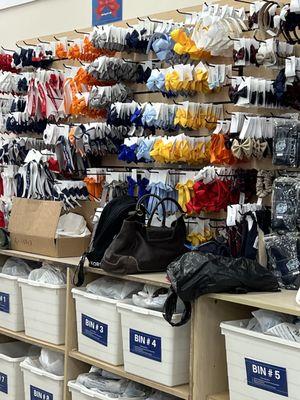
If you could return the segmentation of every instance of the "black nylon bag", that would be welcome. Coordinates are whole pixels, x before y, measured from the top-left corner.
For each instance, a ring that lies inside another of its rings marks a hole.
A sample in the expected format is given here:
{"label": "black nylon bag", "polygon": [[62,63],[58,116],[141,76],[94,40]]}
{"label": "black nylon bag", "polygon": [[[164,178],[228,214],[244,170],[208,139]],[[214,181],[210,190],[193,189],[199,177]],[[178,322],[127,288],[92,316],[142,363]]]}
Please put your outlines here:
{"label": "black nylon bag", "polygon": [[[180,258],[169,264],[167,270],[167,274],[171,284],[170,292],[164,307],[164,318],[173,326],[180,326],[186,323],[190,317],[191,313],[191,302],[203,295],[210,293],[219,293],[223,292],[240,293],[244,293],[258,291],[266,291],[275,292],[279,290],[278,282],[275,276],[271,272],[254,260],[243,258],[234,258],[218,256],[209,253],[191,252],[185,254]],[[184,302],[186,309],[180,322],[175,325],[172,321],[172,317],[176,308],[178,297]]]}
{"label": "black nylon bag", "polygon": [[93,237],[89,252],[86,255],[89,261],[91,267],[100,268],[100,264],[106,250],[120,230],[122,226],[123,222],[136,207],[136,199],[130,196],[121,196],[110,201],[104,208],[102,212]]}
{"label": "black nylon bag", "polygon": [[96,228],[94,230],[89,250],[82,256],[75,275],[74,276],[74,284],[77,286],[81,286],[84,282],[84,267],[85,259],[88,259],[91,267],[100,268],[101,261],[107,248],[108,248],[114,238],[119,232],[125,219],[136,209],[136,204],[137,202],[135,198],[126,195],[118,197],[110,201],[104,208],[102,212]]}

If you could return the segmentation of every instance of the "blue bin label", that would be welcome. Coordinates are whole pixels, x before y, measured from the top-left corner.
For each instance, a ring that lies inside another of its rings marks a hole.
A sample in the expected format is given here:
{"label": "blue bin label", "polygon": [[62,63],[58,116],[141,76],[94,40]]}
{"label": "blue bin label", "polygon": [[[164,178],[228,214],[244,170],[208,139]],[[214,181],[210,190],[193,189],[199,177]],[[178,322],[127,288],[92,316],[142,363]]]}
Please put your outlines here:
{"label": "blue bin label", "polygon": [[162,340],[161,337],[154,336],[146,333],[137,331],[130,328],[130,352],[143,357],[156,361],[161,362],[162,355],[161,344]]}
{"label": "blue bin label", "polygon": [[8,378],[6,374],[0,372],[0,392],[7,394],[8,394]]}
{"label": "blue bin label", "polygon": [[288,392],[287,375],[286,368],[284,368],[268,364],[258,361],[246,358],[245,359],[248,385],[254,387],[270,392],[283,396],[288,397]]}
{"label": "blue bin label", "polygon": [[30,385],[30,400],[53,400],[53,394],[50,393],[39,388]]}
{"label": "blue bin label", "polygon": [[10,298],[9,294],[1,292],[0,293],[0,311],[2,312],[9,313],[10,311]]}
{"label": "blue bin label", "polygon": [[86,315],[82,314],[82,334],[87,337],[97,342],[98,343],[107,347],[108,343],[108,325],[92,318]]}

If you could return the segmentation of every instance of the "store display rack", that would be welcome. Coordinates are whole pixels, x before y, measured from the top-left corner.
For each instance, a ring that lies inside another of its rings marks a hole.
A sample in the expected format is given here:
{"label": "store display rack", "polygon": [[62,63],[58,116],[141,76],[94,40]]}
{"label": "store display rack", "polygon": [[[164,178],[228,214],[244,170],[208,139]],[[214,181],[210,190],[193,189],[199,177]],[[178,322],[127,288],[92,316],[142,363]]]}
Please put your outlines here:
{"label": "store display rack", "polygon": [[[0,327],[0,343],[9,340],[19,340],[65,353],[65,367],[64,400],[72,400],[67,385],[68,381],[76,379],[79,374],[88,371],[91,365],[99,367],[127,378],[186,400],[229,400],[225,348],[225,342],[220,330],[220,322],[225,321],[248,318],[255,307],[300,316],[300,309],[295,300],[295,291],[283,291],[276,293],[254,293],[241,295],[225,294],[214,294],[201,297],[193,304],[190,356],[190,384],[173,387],[169,387],[125,372],[122,366],[117,367],[79,353],[77,349],[77,342],[75,306],[71,291],[73,287],[73,276],[80,259],[76,257],[66,258],[55,258],[10,250],[0,250],[0,254],[2,258],[13,256],[22,258],[26,260],[45,261],[65,266],[67,270],[66,335],[65,345],[59,346],[54,345],[28,337],[22,332],[16,333]],[[164,273],[119,276],[120,279],[150,284],[160,287],[168,288],[170,285]],[[173,19],[181,22],[184,17],[175,10],[169,12],[151,15],[151,19]],[[86,266],[86,282],[92,281],[100,275],[115,276],[104,271]],[[274,77],[274,71],[253,67],[247,67],[248,74],[254,76]],[[138,95],[136,100],[140,102],[149,101],[163,101],[160,93]],[[71,40],[79,37],[78,33],[74,32],[54,33],[56,37],[66,37]],[[222,101],[227,98],[227,92],[222,91],[214,96],[214,101]],[[232,0],[223,1],[217,3],[238,7],[242,5]],[[196,7],[190,7],[182,10],[183,12],[200,11],[200,4]],[[121,26],[137,22],[136,18],[115,24]],[[256,162],[244,164],[244,168],[254,168],[258,166]],[[44,41],[53,40],[53,35],[39,37]],[[52,66],[56,68],[63,68],[63,62],[58,61]],[[227,111],[239,110],[229,103],[226,107]],[[195,101],[204,101],[205,95],[198,95]],[[265,109],[255,109],[255,113],[264,115]],[[30,43],[38,43],[38,39],[25,40]],[[82,28],[82,32],[89,32],[93,28]],[[268,168],[272,168],[271,161],[268,161]],[[222,63],[223,59],[219,57],[216,61]],[[264,159],[262,167],[266,169],[266,163]],[[70,65],[76,65],[76,62],[70,61]]]}

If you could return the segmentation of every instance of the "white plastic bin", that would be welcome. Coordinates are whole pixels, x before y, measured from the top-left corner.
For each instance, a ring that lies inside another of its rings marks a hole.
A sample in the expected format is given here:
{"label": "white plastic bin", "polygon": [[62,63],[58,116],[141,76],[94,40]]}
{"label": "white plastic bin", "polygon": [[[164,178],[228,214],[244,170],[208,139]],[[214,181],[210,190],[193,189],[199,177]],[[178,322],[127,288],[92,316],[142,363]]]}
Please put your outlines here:
{"label": "white plastic bin", "polygon": [[117,307],[118,300],[116,300],[89,293],[84,289],[72,289],[72,293],[76,303],[76,311],[78,342],[78,348],[79,352],[114,365],[123,365],[123,346],[122,341],[121,318],[118,312]]}
{"label": "white plastic bin", "polygon": [[19,283],[21,287],[22,291],[23,306],[25,327],[25,334],[32,337],[55,344],[64,344],[65,340],[66,301],[66,285],[56,285],[41,283],[35,281],[23,279],[19,279]]}
{"label": "white plastic bin", "polygon": [[300,343],[293,342],[283,339],[248,330],[246,328],[248,320],[239,321],[225,322],[221,324],[222,333],[225,335],[226,343],[228,372],[230,395],[230,400],[278,400],[286,398],[293,400],[300,400],[300,365],[299,361],[300,353]]}
{"label": "white plastic bin", "polygon": [[[110,400],[113,398],[103,394],[101,394],[95,390],[89,389],[80,384],[76,383],[76,381],[72,381],[68,382],[69,391],[70,391],[72,395],[72,400],[89,400],[92,398],[103,400]],[[146,398],[144,397],[136,397],[134,398],[122,397],[119,399],[126,400],[143,400]],[[118,400],[117,396],[114,400]]]}
{"label": "white plastic bin", "polygon": [[24,381],[24,386],[25,400],[63,400],[64,377],[55,375],[38,368],[29,365],[24,360],[20,365],[23,371]]}
{"label": "white plastic bin", "polygon": [[128,302],[118,304],[118,308],[121,314],[124,358],[124,365],[125,371],[163,384],[169,386],[174,386],[187,383],[189,379],[190,334],[190,324],[175,328],[166,322],[161,312],[146,309],[135,306]]}
{"label": "white plastic bin", "polygon": [[24,400],[24,389],[22,376],[22,372],[20,367],[20,363],[24,360],[28,353],[28,350],[30,346],[21,342],[11,342],[7,343],[1,343],[0,346],[0,400]]}
{"label": "white plastic bin", "polygon": [[16,332],[20,331],[24,331],[24,321],[22,299],[21,290],[18,284],[18,277],[4,274],[0,272],[0,326],[5,328]]}

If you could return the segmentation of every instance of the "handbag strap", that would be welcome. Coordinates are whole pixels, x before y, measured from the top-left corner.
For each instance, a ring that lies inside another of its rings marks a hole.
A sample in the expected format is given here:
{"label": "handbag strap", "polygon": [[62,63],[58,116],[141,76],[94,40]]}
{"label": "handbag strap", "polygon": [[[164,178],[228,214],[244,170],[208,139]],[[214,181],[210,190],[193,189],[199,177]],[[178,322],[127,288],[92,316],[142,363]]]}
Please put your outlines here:
{"label": "handbag strap", "polygon": [[176,323],[172,321],[173,316],[176,312],[178,297],[173,288],[171,288],[168,295],[167,299],[164,305],[163,316],[166,321],[172,326],[175,327],[179,327],[185,324],[190,320],[191,316],[192,307],[190,302],[183,302],[184,306],[184,310],[181,317],[180,321]]}
{"label": "handbag strap", "polygon": [[88,253],[84,253],[81,258],[79,263],[78,266],[77,266],[73,276],[73,284],[74,286],[79,287],[83,285],[85,280],[85,277],[84,266],[87,254]]}
{"label": "handbag strap", "polygon": [[[161,203],[162,198],[155,194],[144,194],[138,201],[136,207],[136,212],[141,215],[143,215],[146,213],[142,211],[142,207],[144,200],[145,200],[152,197],[157,199],[159,203],[160,201]],[[165,224],[166,213],[166,209],[164,204],[162,204],[163,212],[164,217],[163,224]],[[149,218],[151,218],[151,213]]]}
{"label": "handbag strap", "polygon": [[164,197],[166,198],[161,199],[155,206],[149,218],[148,223],[148,227],[151,226],[152,221],[155,214],[159,207],[160,206],[164,207],[163,208],[163,217],[162,226],[165,226],[166,222],[166,209],[164,205],[164,204],[166,201],[170,201],[174,203],[177,207],[179,211],[183,214],[184,213],[181,206],[180,205],[174,198],[168,197]]}

